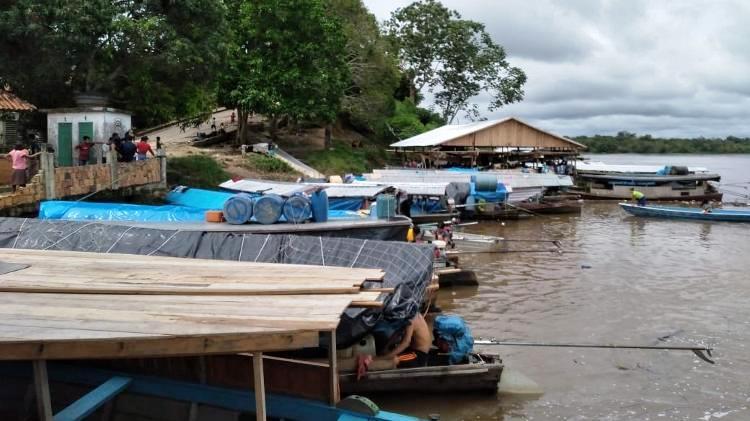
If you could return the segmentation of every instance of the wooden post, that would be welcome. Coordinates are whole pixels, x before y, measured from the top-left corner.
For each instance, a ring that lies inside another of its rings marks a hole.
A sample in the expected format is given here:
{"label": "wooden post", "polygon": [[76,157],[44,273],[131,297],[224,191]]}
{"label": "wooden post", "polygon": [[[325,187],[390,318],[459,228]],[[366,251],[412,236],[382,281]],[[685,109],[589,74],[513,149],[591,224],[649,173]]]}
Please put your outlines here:
{"label": "wooden post", "polygon": [[254,352],[253,355],[254,390],[256,407],[256,421],[266,421],[265,390],[264,384],[263,361],[263,355],[259,352]]}
{"label": "wooden post", "polygon": [[44,199],[52,199],[56,198],[55,183],[55,177],[54,154],[47,152],[41,152],[40,159],[40,168],[42,172],[44,187]]}
{"label": "wooden post", "polygon": [[329,396],[331,405],[336,405],[340,399],[339,382],[337,364],[336,334],[335,330],[330,331],[329,348],[330,385],[330,392]]}
{"label": "wooden post", "polygon": [[168,188],[167,181],[167,165],[166,152],[164,148],[159,148],[161,149],[157,149],[156,155],[159,160],[160,166],[160,186],[164,188]]}
{"label": "wooden post", "polygon": [[110,183],[111,181],[110,189],[115,190],[119,188],[119,174],[118,176],[119,165],[117,157],[118,157],[116,150],[112,147],[109,152],[107,163],[110,167]]}
{"label": "wooden post", "polygon": [[39,421],[52,421],[53,419],[47,372],[46,361],[44,360],[35,360],[32,362],[33,366],[34,380],[38,413]]}

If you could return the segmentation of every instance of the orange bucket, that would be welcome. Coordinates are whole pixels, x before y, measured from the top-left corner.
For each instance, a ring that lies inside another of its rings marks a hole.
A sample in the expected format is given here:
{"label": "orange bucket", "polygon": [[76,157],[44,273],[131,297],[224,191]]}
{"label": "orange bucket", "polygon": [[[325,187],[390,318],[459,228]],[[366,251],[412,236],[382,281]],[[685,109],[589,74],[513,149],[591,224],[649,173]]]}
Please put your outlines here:
{"label": "orange bucket", "polygon": [[205,212],[205,218],[206,222],[210,222],[217,223],[223,222],[223,211],[218,211],[210,210]]}

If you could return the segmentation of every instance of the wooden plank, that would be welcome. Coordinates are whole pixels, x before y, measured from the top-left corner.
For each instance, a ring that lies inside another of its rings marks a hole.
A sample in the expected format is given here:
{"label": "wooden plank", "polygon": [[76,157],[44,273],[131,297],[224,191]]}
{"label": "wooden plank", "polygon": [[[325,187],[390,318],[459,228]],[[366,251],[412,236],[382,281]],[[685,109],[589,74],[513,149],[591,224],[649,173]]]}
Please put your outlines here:
{"label": "wooden plank", "polygon": [[0,275],[0,291],[123,294],[227,295],[332,294],[356,293],[368,278],[382,275],[382,271],[319,267],[294,265],[246,264],[231,267],[219,266],[213,261],[206,265],[182,264],[190,260],[173,258],[153,258],[159,261],[139,262],[135,264],[121,261],[99,260],[98,255],[92,256],[88,253],[60,256],[55,254],[47,257],[22,253],[4,253],[0,249],[0,259],[9,262],[31,265],[25,269]]}
{"label": "wooden plank", "polygon": [[77,421],[82,420],[91,414],[104,404],[108,402],[128,387],[132,381],[132,378],[116,376],[110,379],[77,400],[54,416],[54,421]]}
{"label": "wooden plank", "polygon": [[41,421],[53,421],[48,379],[46,361],[42,360],[32,360],[33,370],[34,382],[38,412],[38,416]]}
{"label": "wooden plank", "polygon": [[265,390],[263,366],[263,358],[262,353],[257,352],[253,354],[254,391],[256,414],[256,420],[262,421],[266,421],[266,413]]}
{"label": "wooden plank", "polygon": [[330,373],[329,382],[330,388],[329,395],[330,399],[329,401],[330,405],[334,406],[340,401],[339,379],[337,363],[336,336],[335,330],[331,330],[329,333],[329,367]]}

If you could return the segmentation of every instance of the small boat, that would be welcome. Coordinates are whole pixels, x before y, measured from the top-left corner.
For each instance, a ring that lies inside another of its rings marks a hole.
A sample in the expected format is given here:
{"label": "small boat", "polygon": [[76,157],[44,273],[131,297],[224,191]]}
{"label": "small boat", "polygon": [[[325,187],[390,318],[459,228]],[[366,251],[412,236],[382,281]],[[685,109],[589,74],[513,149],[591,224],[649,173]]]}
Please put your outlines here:
{"label": "small boat", "polygon": [[496,392],[504,366],[499,356],[490,354],[470,354],[468,363],[463,364],[449,365],[445,356],[431,352],[429,365],[425,367],[369,371],[357,382],[357,373],[343,373],[339,375],[342,394],[360,394],[380,392]]}
{"label": "small boat", "polygon": [[578,200],[567,200],[549,201],[543,198],[541,201],[536,201],[522,202],[515,205],[516,206],[526,210],[535,214],[561,214],[580,213],[582,209],[582,202]]}
{"label": "small boat", "polygon": [[700,208],[694,208],[670,206],[640,206],[624,203],[619,204],[626,212],[636,216],[652,217],[671,218],[688,219],[708,221],[749,222],[750,222],[750,208],[726,209],[713,209],[707,212]]}

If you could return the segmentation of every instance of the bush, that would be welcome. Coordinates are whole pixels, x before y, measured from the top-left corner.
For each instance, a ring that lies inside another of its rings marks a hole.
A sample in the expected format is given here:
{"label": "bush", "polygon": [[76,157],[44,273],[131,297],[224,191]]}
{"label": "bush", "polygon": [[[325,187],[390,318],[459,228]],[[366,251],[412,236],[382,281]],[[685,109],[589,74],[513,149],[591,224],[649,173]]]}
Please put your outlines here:
{"label": "bush", "polygon": [[167,181],[170,186],[177,185],[184,185],[199,188],[216,188],[219,184],[228,180],[230,176],[215,159],[206,155],[194,155],[192,156],[176,157],[168,158],[167,163]]}
{"label": "bush", "polygon": [[247,167],[252,170],[255,170],[259,172],[274,173],[290,173],[295,171],[286,163],[274,157],[262,154],[252,153],[247,156]]}

